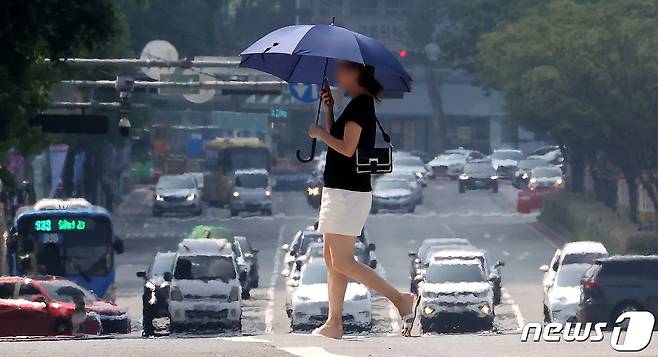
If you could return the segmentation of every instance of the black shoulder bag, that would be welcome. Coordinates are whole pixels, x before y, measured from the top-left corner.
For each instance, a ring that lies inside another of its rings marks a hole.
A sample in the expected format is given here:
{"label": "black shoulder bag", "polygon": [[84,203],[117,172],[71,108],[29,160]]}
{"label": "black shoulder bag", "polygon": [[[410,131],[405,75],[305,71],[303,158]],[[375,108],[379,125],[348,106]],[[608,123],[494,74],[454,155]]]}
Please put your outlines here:
{"label": "black shoulder bag", "polygon": [[382,133],[383,140],[388,144],[387,147],[366,149],[357,148],[356,153],[356,170],[357,174],[378,174],[391,173],[393,168],[392,157],[392,152],[393,146],[389,135],[384,130],[376,116],[375,118],[376,123]]}

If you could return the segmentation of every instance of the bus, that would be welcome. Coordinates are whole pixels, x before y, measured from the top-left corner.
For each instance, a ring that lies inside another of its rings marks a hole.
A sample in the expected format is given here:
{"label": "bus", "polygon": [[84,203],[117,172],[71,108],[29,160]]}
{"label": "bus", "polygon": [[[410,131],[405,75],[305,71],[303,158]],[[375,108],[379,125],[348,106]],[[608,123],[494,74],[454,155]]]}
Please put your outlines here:
{"label": "bus", "polygon": [[83,199],[42,199],[33,205],[23,207],[17,212],[8,245],[9,263],[10,272],[16,276],[47,275],[60,276],[70,280],[94,292],[98,297],[108,301],[115,301],[115,268],[114,255],[123,253],[123,241],[114,236],[111,214],[102,207],[93,205]]}
{"label": "bus", "polygon": [[235,138],[217,138],[206,143],[205,148],[204,177],[204,197],[213,205],[223,205],[228,204],[230,199],[231,183],[235,170],[242,169],[261,169],[270,170],[270,151],[267,145],[258,138],[237,137]]}

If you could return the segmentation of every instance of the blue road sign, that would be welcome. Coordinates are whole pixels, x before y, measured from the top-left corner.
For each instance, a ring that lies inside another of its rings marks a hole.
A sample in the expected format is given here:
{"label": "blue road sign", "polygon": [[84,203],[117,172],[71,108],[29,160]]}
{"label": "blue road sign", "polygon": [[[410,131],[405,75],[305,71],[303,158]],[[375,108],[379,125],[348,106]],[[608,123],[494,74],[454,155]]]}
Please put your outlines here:
{"label": "blue road sign", "polygon": [[318,85],[313,84],[297,83],[289,83],[289,90],[293,98],[294,98],[302,102],[308,103],[317,102],[319,99],[319,94]]}

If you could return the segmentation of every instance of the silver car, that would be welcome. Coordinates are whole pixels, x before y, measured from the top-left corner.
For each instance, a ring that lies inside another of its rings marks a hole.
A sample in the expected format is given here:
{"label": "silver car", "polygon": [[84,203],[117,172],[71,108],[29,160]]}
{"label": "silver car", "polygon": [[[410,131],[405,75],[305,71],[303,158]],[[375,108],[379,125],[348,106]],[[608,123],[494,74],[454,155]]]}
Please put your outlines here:
{"label": "silver car", "polygon": [[372,213],[376,213],[381,210],[387,210],[408,212],[413,213],[418,202],[418,201],[413,188],[406,180],[393,178],[381,178],[376,181],[373,190]]}
{"label": "silver car", "polygon": [[230,203],[230,212],[231,216],[236,216],[241,212],[260,212],[266,215],[272,215],[272,194],[269,173],[263,169],[250,169],[246,170],[236,170],[234,174],[232,185],[232,195]]}
{"label": "silver car", "polygon": [[157,217],[165,213],[189,213],[199,215],[202,213],[201,193],[194,178],[188,175],[167,175],[161,177],[156,185],[152,211],[153,215]]}

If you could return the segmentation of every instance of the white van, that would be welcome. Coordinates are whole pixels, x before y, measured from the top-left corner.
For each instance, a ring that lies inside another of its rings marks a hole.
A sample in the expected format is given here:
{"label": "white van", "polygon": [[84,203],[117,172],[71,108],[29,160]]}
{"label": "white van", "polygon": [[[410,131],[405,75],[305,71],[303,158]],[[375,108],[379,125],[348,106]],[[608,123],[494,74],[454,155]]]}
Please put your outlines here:
{"label": "white van", "polygon": [[170,293],[169,310],[171,319],[170,328],[171,332],[176,332],[200,329],[241,329],[241,287],[231,244],[225,239],[184,239],[178,246],[172,279],[170,285]]}

